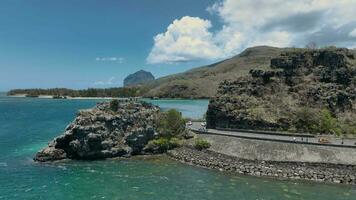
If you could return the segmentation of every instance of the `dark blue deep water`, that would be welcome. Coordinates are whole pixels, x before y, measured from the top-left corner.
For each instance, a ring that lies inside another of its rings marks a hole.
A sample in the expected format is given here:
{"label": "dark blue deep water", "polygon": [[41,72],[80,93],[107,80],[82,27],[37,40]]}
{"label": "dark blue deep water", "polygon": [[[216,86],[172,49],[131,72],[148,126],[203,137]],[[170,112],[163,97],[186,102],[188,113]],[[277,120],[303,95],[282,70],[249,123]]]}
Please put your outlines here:
{"label": "dark blue deep water", "polygon": [[[92,107],[96,104],[96,100],[63,100],[16,98],[10,98],[0,95],[0,199],[42,199],[46,200],[57,199],[63,200],[72,199],[115,199],[168,200],[172,199],[181,200],[187,199],[198,200],[212,199],[221,200],[228,199],[245,200],[268,199],[272,200],[289,199],[329,200],[356,199],[356,188],[351,186],[318,184],[312,183],[284,181],[233,175],[181,164],[164,157],[160,157],[125,159],[118,159],[90,162],[71,161],[48,164],[37,164],[32,161],[32,157],[38,150],[46,145],[49,140],[60,134],[67,124],[72,120],[79,109]],[[160,105],[165,109],[172,107],[178,108],[186,117],[200,118],[204,113],[208,102],[204,100],[199,101],[169,100],[165,101],[160,100],[152,103]]]}

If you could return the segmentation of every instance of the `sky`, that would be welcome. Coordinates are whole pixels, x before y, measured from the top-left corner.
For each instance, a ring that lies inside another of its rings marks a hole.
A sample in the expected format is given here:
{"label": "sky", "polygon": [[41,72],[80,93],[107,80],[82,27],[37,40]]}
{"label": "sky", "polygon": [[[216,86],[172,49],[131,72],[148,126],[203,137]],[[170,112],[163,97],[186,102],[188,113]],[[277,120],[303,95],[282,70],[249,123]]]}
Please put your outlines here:
{"label": "sky", "polygon": [[91,87],[100,88],[122,86],[123,79],[128,75],[142,69],[152,72],[155,77],[160,77],[219,61],[234,56],[248,47],[262,45],[281,47],[303,47],[312,41],[320,47],[331,45],[356,49],[356,0],[221,0],[59,0],[0,0],[0,92],[16,88],[45,88],[62,87],[78,89]]}

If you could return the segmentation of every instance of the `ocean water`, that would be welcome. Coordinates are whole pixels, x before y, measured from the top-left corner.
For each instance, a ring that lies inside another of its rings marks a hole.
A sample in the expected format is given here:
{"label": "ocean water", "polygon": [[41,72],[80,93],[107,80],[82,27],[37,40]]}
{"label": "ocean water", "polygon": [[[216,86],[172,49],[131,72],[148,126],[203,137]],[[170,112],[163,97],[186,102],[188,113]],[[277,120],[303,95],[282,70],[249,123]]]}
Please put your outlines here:
{"label": "ocean water", "polygon": [[[18,98],[8,98],[0,95],[0,199],[26,199],[47,200],[58,199],[62,200],[81,199],[166,200],[181,200],[185,199],[200,200],[222,200],[226,199],[247,200],[270,200],[291,199],[332,200],[355,199],[356,193],[356,188],[352,186],[319,184],[306,182],[282,181],[229,174],[182,164],[161,156],[148,158],[141,157],[130,159],[115,159],[89,162],[85,161],[70,161],[47,164],[33,163],[32,158],[37,151],[46,145],[49,140],[60,134],[68,123],[72,121],[78,109],[89,108],[96,104],[97,100],[61,100]],[[173,106],[182,111],[183,115],[192,117],[198,115],[190,109],[202,108],[196,113],[205,113],[207,101],[178,101],[168,100],[154,103],[166,108]]]}
{"label": "ocean water", "polygon": [[163,110],[167,110],[173,108],[175,108],[181,112],[184,117],[192,118],[193,119],[201,119],[203,118],[208,106],[209,100],[205,99],[195,100],[179,100],[164,99],[154,100],[146,99],[145,101],[149,102],[155,105],[157,105]]}

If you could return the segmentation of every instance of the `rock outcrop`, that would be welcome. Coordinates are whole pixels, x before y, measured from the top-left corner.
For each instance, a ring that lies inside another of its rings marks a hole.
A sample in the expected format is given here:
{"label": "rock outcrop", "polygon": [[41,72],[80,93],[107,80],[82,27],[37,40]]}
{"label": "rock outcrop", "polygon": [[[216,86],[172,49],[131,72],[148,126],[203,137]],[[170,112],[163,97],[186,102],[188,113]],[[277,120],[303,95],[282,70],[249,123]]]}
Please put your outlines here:
{"label": "rock outcrop", "polygon": [[225,81],[220,84],[217,95],[211,99],[207,114],[207,124],[209,128],[221,127],[249,129],[286,130],[309,131],[304,129],[305,123],[299,123],[302,119],[303,114],[310,118],[308,112],[315,113],[327,108],[337,119],[344,123],[354,131],[356,126],[355,122],[356,116],[356,57],[355,52],[347,49],[328,48],[316,50],[300,49],[290,50],[271,60],[271,70],[251,70],[249,75],[239,78],[233,81]]}
{"label": "rock outcrop", "polygon": [[155,77],[149,72],[142,70],[141,70],[127,76],[124,80],[124,87],[135,86],[141,85],[149,82],[155,80]]}
{"label": "rock outcrop", "polygon": [[56,138],[45,148],[37,153],[34,160],[42,162],[59,160],[68,158],[71,159],[79,159],[86,160],[125,156],[129,156],[143,153],[143,149],[148,142],[155,137],[155,121],[159,112],[159,108],[147,103],[128,102],[126,103],[121,103],[113,110],[109,103],[100,103],[95,108],[86,110],[81,110],[73,122],[67,126],[63,135]]}

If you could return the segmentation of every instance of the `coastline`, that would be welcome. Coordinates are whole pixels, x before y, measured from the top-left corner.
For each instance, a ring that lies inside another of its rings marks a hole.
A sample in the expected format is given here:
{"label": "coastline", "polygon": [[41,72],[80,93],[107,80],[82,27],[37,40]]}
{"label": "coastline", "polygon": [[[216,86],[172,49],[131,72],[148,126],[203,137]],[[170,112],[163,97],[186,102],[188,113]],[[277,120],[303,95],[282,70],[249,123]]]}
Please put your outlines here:
{"label": "coastline", "polygon": [[183,163],[196,166],[239,174],[248,175],[259,177],[266,177],[284,180],[302,180],[315,182],[345,184],[352,185],[356,185],[356,166],[352,165],[327,164],[323,163],[288,162],[271,161],[249,160],[239,158],[218,153],[210,150],[206,150],[200,151],[195,149],[191,146],[185,146],[169,151],[166,154],[173,159]]}
{"label": "coastline", "polygon": [[[83,100],[98,100],[102,99],[105,100],[122,99],[126,99],[126,98],[126,97],[79,97],[64,96],[64,98],[58,98],[60,99],[64,99]],[[209,98],[160,98],[156,99],[143,97],[140,99],[146,99],[156,101],[160,101],[160,100],[164,101],[175,100],[209,100]],[[7,97],[20,98],[32,98],[49,99],[57,99],[52,95],[40,95],[37,97],[27,97],[26,94],[18,94],[14,95],[6,95]],[[127,97],[128,99],[129,98],[131,97]]]}
{"label": "coastline", "polygon": [[[82,100],[92,100],[101,99],[106,100],[119,99],[121,98],[109,97],[75,97],[65,96],[65,98],[58,98],[61,99],[65,99]],[[7,95],[7,97],[16,98],[31,98],[48,99],[57,99],[53,97],[55,96],[49,95],[40,95],[37,97],[27,97],[26,94],[19,94],[17,95]]]}

